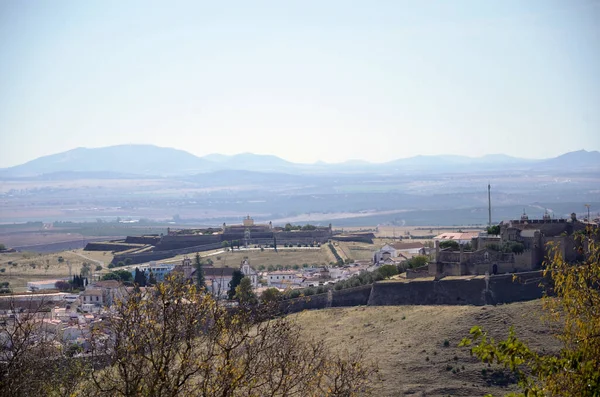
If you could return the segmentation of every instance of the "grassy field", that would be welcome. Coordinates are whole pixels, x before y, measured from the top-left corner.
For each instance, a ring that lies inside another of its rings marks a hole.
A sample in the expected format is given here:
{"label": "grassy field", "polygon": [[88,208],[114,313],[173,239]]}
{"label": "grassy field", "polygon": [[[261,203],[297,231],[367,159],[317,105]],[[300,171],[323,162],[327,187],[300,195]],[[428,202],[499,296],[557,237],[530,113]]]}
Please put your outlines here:
{"label": "grassy field", "polygon": [[[26,252],[6,253],[0,254],[0,282],[8,281],[12,289],[16,292],[22,292],[26,290],[26,285],[28,281],[68,277],[70,273],[73,274],[79,274],[84,263],[90,263],[92,272],[94,272],[99,261],[104,263],[103,270],[112,258],[111,252],[91,252],[80,250],[75,251],[65,251],[57,253],[45,254]],[[58,260],[62,257],[63,261]]]}
{"label": "grassy field", "polygon": [[402,306],[337,308],[303,312],[294,316],[306,334],[325,339],[328,344],[337,348],[356,349],[359,345],[367,348],[366,359],[378,363],[381,380],[376,395],[387,396],[481,396],[487,393],[503,395],[514,389],[514,381],[508,373],[495,366],[489,367],[470,356],[467,349],[456,347],[461,339],[466,336],[473,325],[480,325],[497,339],[506,337],[510,326],[537,350],[553,351],[560,346],[551,335],[551,329],[540,320],[541,301],[532,301],[507,305],[478,307],[472,306]]}
{"label": "grassy field", "polygon": [[301,266],[305,263],[310,265],[314,264],[321,265],[334,261],[333,256],[328,247],[324,245],[317,249],[294,249],[282,248],[275,252],[267,249],[263,251],[258,250],[242,251],[235,250],[214,255],[208,257],[213,260],[215,266],[227,266],[232,267],[239,266],[242,260],[247,257],[251,265],[255,268],[261,265],[267,266],[286,265],[292,266],[297,265]]}

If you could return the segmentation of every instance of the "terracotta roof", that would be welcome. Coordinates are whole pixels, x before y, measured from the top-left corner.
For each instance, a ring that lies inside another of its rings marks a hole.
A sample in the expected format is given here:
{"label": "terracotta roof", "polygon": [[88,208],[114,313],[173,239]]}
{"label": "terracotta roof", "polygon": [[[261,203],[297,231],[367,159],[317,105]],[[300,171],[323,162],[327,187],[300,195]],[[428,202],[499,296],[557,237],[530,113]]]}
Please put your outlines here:
{"label": "terracotta roof", "polygon": [[479,236],[479,232],[451,232],[447,233],[444,233],[437,236],[433,239],[440,240],[469,240],[473,238],[475,238]]}

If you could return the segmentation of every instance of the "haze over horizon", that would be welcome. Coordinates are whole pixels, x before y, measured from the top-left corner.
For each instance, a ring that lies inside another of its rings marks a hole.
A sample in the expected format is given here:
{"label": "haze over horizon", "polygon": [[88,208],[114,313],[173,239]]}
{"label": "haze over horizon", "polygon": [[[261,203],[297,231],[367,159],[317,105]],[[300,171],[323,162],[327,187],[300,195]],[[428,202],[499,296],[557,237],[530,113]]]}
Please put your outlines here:
{"label": "haze over horizon", "polygon": [[178,2],[174,4],[139,2],[67,2],[55,3],[6,1],[0,4],[0,118],[0,167],[10,167],[43,156],[81,147],[101,147],[123,144],[148,144],[185,150],[195,155],[250,153],[271,154],[297,163],[338,162],[357,159],[380,162],[420,155],[464,155],[474,157],[500,153],[521,158],[547,158],[578,150],[600,150],[600,75],[600,1],[541,1],[488,3],[464,1],[432,5],[414,2],[382,2],[349,5],[345,2],[235,3],[228,8],[210,3]]}

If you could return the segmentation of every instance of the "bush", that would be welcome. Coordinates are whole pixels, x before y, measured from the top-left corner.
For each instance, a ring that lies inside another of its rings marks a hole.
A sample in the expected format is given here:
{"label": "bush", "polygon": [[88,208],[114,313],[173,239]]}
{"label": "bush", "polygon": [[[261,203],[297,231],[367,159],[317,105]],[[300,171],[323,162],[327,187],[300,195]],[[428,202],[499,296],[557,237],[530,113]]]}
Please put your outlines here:
{"label": "bush", "polygon": [[0,268],[0,272],[3,273],[7,270],[4,268]]}
{"label": "bush", "polygon": [[450,345],[450,344],[449,340],[445,339],[447,340],[444,340],[443,345],[445,347],[449,347]]}
{"label": "bush", "polygon": [[117,266],[115,264],[111,262],[110,264],[109,262],[108,268],[111,269]]}
{"label": "bush", "polygon": [[[97,265],[95,268],[95,271],[100,271],[104,268],[100,265]],[[110,265],[109,266],[110,268]]]}
{"label": "bush", "polygon": [[448,248],[451,250],[459,250],[460,248],[459,243],[455,241],[451,240],[446,240],[448,241],[444,241],[440,242],[439,246],[443,249]]}
{"label": "bush", "polygon": [[407,267],[412,269],[417,268],[423,266],[427,264],[429,260],[427,256],[422,255],[418,255],[406,261],[406,263]]}

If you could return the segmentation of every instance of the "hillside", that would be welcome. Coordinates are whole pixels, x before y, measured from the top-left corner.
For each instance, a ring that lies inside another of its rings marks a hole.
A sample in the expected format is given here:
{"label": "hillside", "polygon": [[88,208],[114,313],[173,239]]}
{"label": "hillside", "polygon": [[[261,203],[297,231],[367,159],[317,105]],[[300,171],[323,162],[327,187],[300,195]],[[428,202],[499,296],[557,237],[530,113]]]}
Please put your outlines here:
{"label": "hillside", "polygon": [[303,164],[290,162],[273,155],[243,153],[234,155],[212,154],[200,158],[186,151],[172,148],[133,144],[93,148],[78,148],[63,152],[38,158],[23,164],[0,170],[0,178],[20,178],[51,174],[51,179],[74,179],[88,178],[95,174],[104,177],[130,177],[134,175],[155,176],[180,176],[224,170],[240,170],[276,173],[295,173],[318,174],[326,172],[348,173],[367,172],[477,172],[494,170],[501,171],[522,169],[527,170],[569,169],[574,170],[586,169],[597,170],[600,166],[600,152],[583,150],[567,153],[551,159],[539,160],[522,159],[500,154],[475,157],[452,155],[418,155],[382,163],[372,163],[360,160],[352,160],[335,164],[328,164],[321,162],[314,164]]}
{"label": "hillside", "polygon": [[[488,367],[469,355],[468,349],[456,347],[461,339],[466,336],[473,325],[480,325],[497,339],[506,337],[510,325],[514,326],[516,333],[538,350],[552,351],[558,349],[558,341],[552,337],[548,326],[541,321],[541,301],[532,301],[507,305],[478,307],[472,306],[403,306],[336,308],[316,311],[306,311],[294,316],[307,334],[325,339],[328,344],[342,348],[355,349],[359,346],[367,347],[366,358],[378,363],[381,380],[377,396],[482,396],[487,393],[503,395],[514,389],[514,381],[509,374],[494,366]],[[447,339],[449,347],[443,346]]]}

